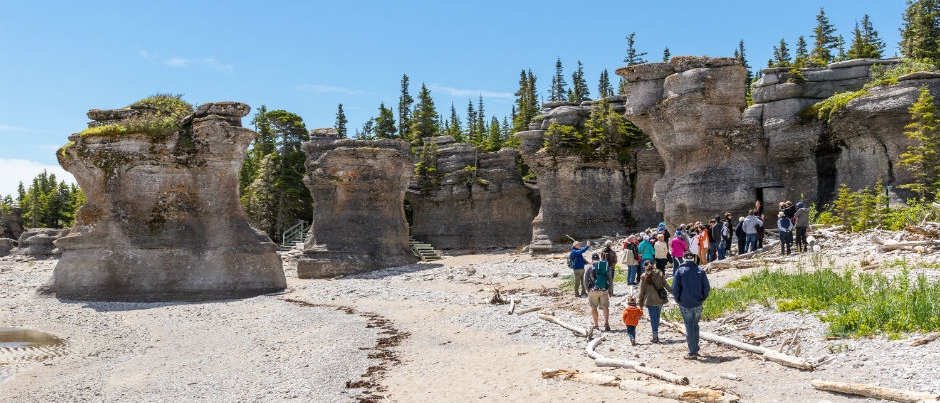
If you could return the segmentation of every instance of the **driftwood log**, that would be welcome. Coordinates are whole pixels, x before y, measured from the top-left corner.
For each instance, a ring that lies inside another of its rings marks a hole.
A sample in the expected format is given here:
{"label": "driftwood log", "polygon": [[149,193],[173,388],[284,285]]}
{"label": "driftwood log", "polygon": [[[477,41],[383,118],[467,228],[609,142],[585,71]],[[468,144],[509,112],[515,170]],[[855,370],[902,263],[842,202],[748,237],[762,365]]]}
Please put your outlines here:
{"label": "driftwood log", "polygon": [[544,308],[540,307],[531,307],[529,308],[523,309],[517,312],[514,313],[517,315],[521,315],[527,313],[538,311]]}
{"label": "driftwood log", "polygon": [[931,240],[924,240],[922,241],[894,242],[886,242],[880,245],[879,248],[880,251],[885,252],[900,249],[911,247],[922,246],[940,246],[940,242]]}
{"label": "driftwood log", "polygon": [[909,232],[928,237],[935,238],[940,237],[940,232],[936,229],[923,227],[919,226],[909,225],[904,228]]}
{"label": "driftwood log", "polygon": [[935,340],[940,336],[940,333],[931,333],[914,340],[909,345],[913,347],[923,345]]}
{"label": "driftwood log", "polygon": [[543,314],[539,314],[539,318],[556,324],[564,328],[572,331],[576,335],[582,337],[588,337],[588,331],[582,327],[570,324],[559,320],[555,317]]}
{"label": "driftwood log", "polygon": [[689,381],[687,377],[681,376],[659,369],[647,367],[641,362],[622,360],[615,360],[609,359],[598,353],[595,350],[601,341],[605,340],[606,336],[603,335],[590,341],[586,346],[585,351],[589,356],[595,360],[595,365],[599,367],[619,367],[631,369],[637,372],[676,384],[681,385],[688,385]]}
{"label": "driftwood log", "polygon": [[[702,331],[700,334],[700,339],[725,345],[761,355],[765,359],[788,367],[812,371],[816,366],[803,358],[787,355],[771,349],[764,347],[746,343],[711,333]],[[665,322],[680,332],[684,334],[684,326],[669,322]]]}
{"label": "driftwood log", "polygon": [[850,394],[905,403],[913,403],[921,401],[935,401],[940,399],[940,394],[936,394],[888,388],[865,384],[858,384],[837,382],[833,382],[818,380],[812,380],[811,383],[814,388],[820,390]]}
{"label": "driftwood log", "polygon": [[711,389],[665,384],[655,382],[623,380],[615,376],[593,373],[583,373],[577,370],[559,369],[543,369],[541,373],[542,379],[560,379],[604,386],[617,386],[622,390],[641,393],[651,396],[670,398],[682,401],[709,403],[731,403],[740,401],[739,397],[729,393]]}

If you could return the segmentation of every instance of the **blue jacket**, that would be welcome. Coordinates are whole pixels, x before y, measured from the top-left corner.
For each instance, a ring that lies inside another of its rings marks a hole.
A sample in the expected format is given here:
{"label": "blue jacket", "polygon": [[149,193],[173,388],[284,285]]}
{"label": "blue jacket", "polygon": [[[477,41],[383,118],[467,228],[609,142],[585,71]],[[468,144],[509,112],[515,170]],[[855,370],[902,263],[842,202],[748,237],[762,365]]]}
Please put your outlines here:
{"label": "blue jacket", "polygon": [[573,247],[569,257],[574,263],[574,270],[579,270],[583,269],[586,263],[584,258],[582,254],[588,250],[591,246],[584,246],[583,248],[579,249]]}
{"label": "blue jacket", "polygon": [[710,285],[705,272],[691,261],[685,261],[675,270],[672,288],[672,293],[679,305],[688,308],[693,308],[701,305],[707,298],[710,292]]}

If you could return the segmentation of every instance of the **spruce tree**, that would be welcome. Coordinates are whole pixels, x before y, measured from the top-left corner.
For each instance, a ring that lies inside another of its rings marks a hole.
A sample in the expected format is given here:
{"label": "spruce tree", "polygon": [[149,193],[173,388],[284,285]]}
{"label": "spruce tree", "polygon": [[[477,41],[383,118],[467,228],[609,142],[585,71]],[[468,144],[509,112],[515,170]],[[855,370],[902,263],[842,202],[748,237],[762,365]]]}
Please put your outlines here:
{"label": "spruce tree", "polygon": [[935,65],[940,65],[940,0],[908,0],[908,5],[903,16],[903,24],[901,30],[901,40],[899,45],[902,56],[913,59],[920,60],[924,59]]}
{"label": "spruce tree", "polygon": [[778,46],[774,46],[774,54],[773,65],[769,60],[768,67],[786,67],[790,65],[790,55],[788,47],[786,42],[784,38],[781,38]]}
{"label": "spruce tree", "polygon": [[584,77],[583,64],[579,59],[577,70],[572,75],[572,87],[568,94],[568,102],[579,103],[589,99],[589,89],[586,81]]}
{"label": "spruce tree", "polygon": [[465,141],[471,143],[472,143],[474,138],[478,138],[479,134],[476,129],[477,113],[474,105],[472,100],[468,100],[467,113],[467,127]]}
{"label": "spruce tree", "polygon": [[738,47],[734,53],[735,57],[740,65],[744,68],[746,72],[744,84],[746,93],[745,98],[750,101],[750,94],[751,90],[750,85],[753,79],[753,75],[751,71],[751,67],[748,63],[745,54],[745,49],[743,39],[739,41]]}
{"label": "spruce tree", "polygon": [[397,138],[397,129],[395,124],[394,113],[390,108],[385,107],[384,103],[381,103],[379,109],[379,113],[375,120],[375,136],[380,139],[387,138]]}
{"label": "spruce tree", "polygon": [[671,55],[670,49],[667,47],[666,46],[663,52],[663,56],[662,61],[665,63],[669,62]]}
{"label": "spruce tree", "polygon": [[375,134],[375,119],[370,117],[363,124],[361,128],[357,128],[355,134],[354,138],[358,140],[372,140],[376,139]]}
{"label": "spruce tree", "polygon": [[499,121],[495,116],[491,118],[487,131],[487,136],[483,150],[492,152],[497,151],[502,147],[503,141],[502,133]]}
{"label": "spruce tree", "polygon": [[626,55],[623,61],[629,66],[648,62],[642,57],[646,55],[646,52],[637,52],[635,45],[635,32],[631,32],[630,34],[626,36],[627,42],[627,48]]}
{"label": "spruce tree", "polygon": [[884,41],[879,37],[878,32],[874,29],[869,17],[869,15],[865,14],[860,24],[856,22],[853,32],[853,38],[849,49],[846,53],[846,57],[850,59],[861,58],[882,58],[885,47]]}
{"label": "spruce tree", "polygon": [[820,8],[819,14],[816,15],[817,24],[813,31],[814,47],[810,53],[811,58],[818,63],[824,65],[830,63],[833,59],[832,50],[836,48],[838,43],[838,37],[835,36],[835,29],[826,16],[823,8]]}
{"label": "spruce tree", "polygon": [[520,74],[519,88],[515,94],[516,98],[516,102],[513,108],[512,128],[516,132],[528,130],[528,125],[539,112],[537,96],[537,92],[535,86],[535,77],[530,69],[528,72],[522,70]]}
{"label": "spruce tree", "polygon": [[421,89],[418,95],[418,99],[414,109],[414,114],[411,123],[411,127],[409,133],[414,144],[421,144],[420,140],[431,137],[439,136],[440,132],[439,119],[429,89],[422,83]]}
{"label": "spruce tree", "polygon": [[348,120],[344,112],[342,102],[338,106],[334,127],[340,137],[347,137],[347,126]]}
{"label": "spruce tree", "polygon": [[562,62],[558,57],[555,64],[555,73],[553,77],[552,84],[550,91],[550,102],[564,101],[566,99],[567,91],[566,89],[567,83],[564,78]]}
{"label": "spruce tree", "polygon": [[794,61],[792,66],[799,67],[803,67],[809,56],[807,52],[807,44],[803,36],[800,36],[797,41],[796,46],[796,52]]}
{"label": "spruce tree", "polygon": [[404,73],[401,80],[401,93],[400,93],[398,109],[399,138],[406,140],[412,139],[409,134],[411,123],[411,107],[414,101],[413,97],[410,96],[409,91],[409,77]]}
{"label": "spruce tree", "polygon": [[601,73],[599,79],[598,86],[598,90],[599,98],[606,98],[614,96],[614,91],[609,79],[609,74],[607,69],[604,69]]}
{"label": "spruce tree", "polygon": [[940,187],[940,161],[938,161],[938,148],[940,148],[940,118],[937,114],[937,109],[933,97],[926,86],[921,86],[917,100],[909,109],[911,116],[911,123],[905,126],[905,135],[914,141],[914,145],[908,146],[907,151],[900,155],[899,165],[906,168],[912,172],[915,182],[899,186],[908,188],[918,195],[929,200],[934,200]]}
{"label": "spruce tree", "polygon": [[444,135],[450,136],[454,138],[456,142],[464,142],[463,133],[461,126],[462,125],[452,102],[451,109],[450,117],[446,124]]}

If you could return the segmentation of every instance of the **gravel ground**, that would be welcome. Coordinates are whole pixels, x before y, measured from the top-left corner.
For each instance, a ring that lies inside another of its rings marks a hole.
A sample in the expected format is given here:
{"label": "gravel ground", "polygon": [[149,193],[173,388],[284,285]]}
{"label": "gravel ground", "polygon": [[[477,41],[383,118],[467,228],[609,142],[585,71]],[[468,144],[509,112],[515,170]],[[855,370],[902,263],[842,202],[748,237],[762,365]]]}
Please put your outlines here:
{"label": "gravel ground", "polygon": [[[439,262],[418,264],[328,280],[297,280],[295,254],[284,255],[289,288],[281,293],[244,299],[201,303],[112,303],[67,301],[37,295],[35,291],[50,278],[56,259],[36,260],[13,257],[0,257],[0,326],[44,331],[63,339],[63,343],[40,354],[25,348],[0,348],[0,402],[172,402],[411,401],[611,401],[628,399],[666,401],[613,388],[540,378],[542,368],[568,368],[641,380],[651,379],[626,369],[596,367],[584,353],[586,340],[534,314],[508,315],[509,304],[490,304],[496,288],[504,300],[519,299],[516,311],[538,306],[563,321],[589,329],[590,319],[586,299],[577,299],[557,289],[567,271],[562,255],[535,257],[507,252],[451,257]],[[683,335],[665,326],[661,330],[662,344],[649,344],[649,326],[645,316],[638,329],[638,346],[630,346],[617,308],[612,309],[612,328],[596,351],[610,358],[641,360],[651,366],[689,377],[693,385],[720,389],[741,396],[742,401],[857,401],[861,398],[817,391],[808,384],[811,379],[862,383],[940,394],[940,344],[933,342],[917,347],[909,347],[910,339],[826,339],[826,325],[812,315],[778,312],[755,305],[746,312],[702,324],[703,330],[781,350],[822,364],[813,372],[786,368],[741,351],[703,341],[703,360],[686,361]],[[936,253],[875,253],[866,237],[855,236],[819,241],[825,247],[816,259],[857,268],[862,260],[889,261],[900,257],[936,262]],[[709,275],[716,287],[750,270],[723,270]],[[808,258],[783,260],[782,267],[809,266]],[[630,290],[620,283],[615,303]]]}

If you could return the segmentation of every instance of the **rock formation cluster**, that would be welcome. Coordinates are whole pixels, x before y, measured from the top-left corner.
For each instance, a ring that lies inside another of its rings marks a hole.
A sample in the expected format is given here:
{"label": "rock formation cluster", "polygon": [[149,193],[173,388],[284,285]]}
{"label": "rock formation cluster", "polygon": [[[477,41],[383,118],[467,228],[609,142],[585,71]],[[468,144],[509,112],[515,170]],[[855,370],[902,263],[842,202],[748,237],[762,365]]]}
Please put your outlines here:
{"label": "rock formation cluster", "polygon": [[[179,124],[182,129],[170,135],[154,135],[141,133],[113,134],[73,133],[70,144],[58,151],[59,164],[74,175],[87,200],[76,214],[76,222],[70,233],[55,242],[62,254],[47,290],[63,298],[89,300],[197,300],[251,296],[283,289],[287,284],[275,246],[267,236],[249,226],[238,197],[238,174],[248,146],[257,134],[241,126],[241,118],[249,112],[248,105],[232,102],[202,104]],[[109,111],[92,110],[87,114],[93,121],[90,127],[148,113],[147,108]]]}

